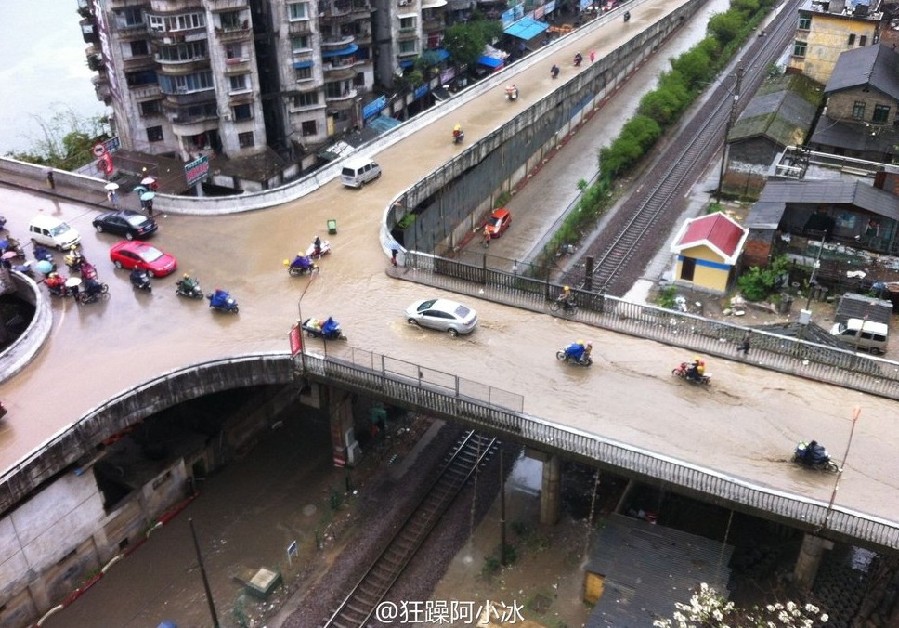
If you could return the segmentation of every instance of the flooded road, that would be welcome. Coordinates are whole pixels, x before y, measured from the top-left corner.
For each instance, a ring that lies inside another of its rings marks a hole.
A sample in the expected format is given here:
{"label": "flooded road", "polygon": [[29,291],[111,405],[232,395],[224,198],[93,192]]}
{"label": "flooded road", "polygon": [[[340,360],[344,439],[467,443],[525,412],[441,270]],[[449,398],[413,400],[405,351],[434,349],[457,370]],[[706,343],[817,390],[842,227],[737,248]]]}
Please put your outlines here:
{"label": "flooded road", "polygon": [[[363,190],[348,190],[333,181],[311,196],[269,210],[225,217],[164,216],[153,244],[178,256],[179,273],[154,282],[153,294],[135,294],[124,271],[114,271],[106,253],[115,237],[90,233],[94,209],[6,189],[2,193],[11,232],[22,240],[28,219],[40,210],[62,216],[83,233],[88,258],[98,264],[102,280],[110,283],[110,301],[80,308],[70,301],[53,300],[54,331],[45,348],[25,371],[0,387],[9,414],[0,424],[0,463],[6,470],[43,442],[103,401],[167,371],[200,361],[258,351],[287,351],[287,330],[299,316],[333,316],[344,324],[350,343],[327,346],[329,352],[374,351],[524,395],[524,412],[774,488],[826,501],[832,490],[832,478],[800,472],[786,462],[797,440],[817,438],[839,457],[848,437],[852,407],[863,408],[836,504],[893,519],[899,518],[899,462],[893,454],[895,402],[758,369],[742,362],[710,361],[713,387],[700,390],[670,376],[672,366],[689,356],[678,349],[476,299],[465,299],[479,311],[480,329],[470,337],[457,339],[407,326],[401,312],[412,301],[436,292],[423,286],[388,279],[378,237],[383,211],[397,193],[433,170],[458,150],[449,141],[451,125],[461,121],[470,140],[491,131],[511,115],[499,89],[456,110],[377,156],[385,176]],[[562,78],[575,71],[569,60],[576,50],[594,46],[600,56],[630,36],[653,10],[668,10],[675,3],[659,1],[640,4],[626,29],[616,19],[587,40],[573,41],[515,79],[521,91],[519,106],[537,99],[554,87],[548,70],[554,61],[562,67]],[[219,286],[233,292],[242,307],[238,316],[215,315],[204,301],[186,301],[174,296],[174,281],[184,270],[198,276],[207,292]],[[335,252],[321,262],[321,272],[312,279],[289,277],[280,262],[305,248],[316,235],[331,241]],[[555,362],[554,350],[577,338],[593,339],[596,364],[590,369],[572,368]],[[515,223],[498,244],[511,247],[512,257],[534,245],[531,240],[514,246],[519,226]],[[583,161],[596,166],[591,147],[555,160],[550,164]],[[546,194],[551,179],[526,187]],[[339,233],[327,235],[327,220],[336,219]],[[573,194],[568,181],[558,194],[563,199]],[[539,206],[552,208],[552,193]],[[310,341],[310,351],[321,351],[320,344]],[[517,195],[513,203],[524,203],[527,196]],[[651,86],[653,77],[638,79]]]}

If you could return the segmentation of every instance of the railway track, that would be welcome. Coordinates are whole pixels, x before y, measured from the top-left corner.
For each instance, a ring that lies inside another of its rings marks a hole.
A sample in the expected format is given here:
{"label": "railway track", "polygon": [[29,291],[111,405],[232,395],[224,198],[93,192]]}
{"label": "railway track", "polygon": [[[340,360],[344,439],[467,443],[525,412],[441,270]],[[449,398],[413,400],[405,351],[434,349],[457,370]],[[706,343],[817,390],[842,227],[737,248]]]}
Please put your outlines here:
{"label": "railway track", "polygon": [[[618,211],[628,217],[613,227],[611,234],[603,234],[588,248],[595,258],[593,276],[580,282],[568,278],[571,283],[603,293],[616,294],[625,292],[639,276],[648,260],[665,240],[659,233],[667,235],[682,210],[684,197],[699,175],[713,159],[725,140],[724,133],[731,115],[736,116],[742,103],[748,100],[748,96],[741,96],[735,102],[734,81],[722,81],[712,92],[706,102],[680,132],[679,138],[687,141],[671,141],[643,179],[656,182],[644,190],[637,188]],[[768,34],[745,47],[737,62],[744,70],[740,95],[752,95],[765,79],[767,69],[785,49],[794,31],[795,17],[799,1],[788,1],[767,29]]]}
{"label": "railway track", "polygon": [[470,431],[462,436],[456,444],[436,479],[414,511],[407,519],[385,549],[324,624],[322,628],[355,628],[364,626],[372,616],[377,606],[400,575],[438,521],[475,471],[498,447],[497,439]]}

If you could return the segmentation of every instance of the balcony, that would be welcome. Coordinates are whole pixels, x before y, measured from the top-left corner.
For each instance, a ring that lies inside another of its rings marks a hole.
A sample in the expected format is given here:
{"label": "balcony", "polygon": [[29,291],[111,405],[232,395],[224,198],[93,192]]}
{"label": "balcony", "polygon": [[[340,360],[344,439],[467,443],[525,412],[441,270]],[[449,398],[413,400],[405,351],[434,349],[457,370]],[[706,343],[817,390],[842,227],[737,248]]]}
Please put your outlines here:
{"label": "balcony", "polygon": [[244,74],[251,70],[251,60],[248,58],[233,58],[229,59],[226,59],[225,74],[228,75]]}
{"label": "balcony", "polygon": [[424,20],[422,24],[422,28],[424,32],[429,33],[445,30],[446,26],[446,21],[442,18],[437,19],[428,19]]}
{"label": "balcony", "polygon": [[224,44],[228,43],[249,40],[252,36],[253,32],[248,20],[244,20],[240,27],[233,27],[215,28],[216,37],[220,42]]}
{"label": "balcony", "polygon": [[349,16],[355,13],[361,13],[370,14],[372,11],[371,3],[367,0],[321,0],[319,3],[319,16],[325,18],[329,18]]}
{"label": "balcony", "polygon": [[321,43],[322,48],[345,47],[355,42],[355,38],[352,34],[344,35],[331,35],[325,36],[323,33]]}
{"label": "balcony", "polygon": [[122,67],[125,72],[132,72],[142,70],[155,69],[157,62],[152,55],[144,55],[142,56],[128,58],[123,60]]}
{"label": "balcony", "polygon": [[229,10],[236,10],[248,8],[248,0],[209,0],[211,10],[215,12]]}
{"label": "balcony", "polygon": [[210,69],[210,62],[209,58],[199,58],[188,60],[183,60],[174,61],[161,59],[156,54],[156,60],[158,64],[158,71],[162,74],[170,76],[174,76],[183,75]]}
{"label": "balcony", "polygon": [[228,103],[229,107],[232,107],[244,104],[252,104],[254,101],[253,89],[243,89],[228,93]]}
{"label": "balcony", "polygon": [[157,99],[163,95],[158,84],[153,84],[151,85],[142,85],[131,88],[130,91],[131,96],[137,101],[141,101]]}
{"label": "balcony", "polygon": [[354,64],[341,64],[337,65],[333,64],[323,65],[322,68],[326,81],[348,80],[354,78],[357,73]]}
{"label": "balcony", "polygon": [[111,101],[112,96],[111,89],[111,85],[107,73],[101,73],[92,77],[91,80],[95,88],[96,95],[98,100],[102,101],[108,105]]}
{"label": "balcony", "polygon": [[215,90],[211,88],[203,90],[190,92],[167,93],[163,93],[164,101],[163,106],[168,109],[175,109],[206,103],[212,101],[214,104],[215,94]]}
{"label": "balcony", "polygon": [[359,95],[355,88],[339,91],[341,92],[329,92],[326,85],[325,94],[325,99],[329,107],[333,109],[345,110],[354,106],[356,97]]}
{"label": "balcony", "polygon": [[288,34],[308,34],[312,33],[312,22],[308,20],[297,20],[288,22]]}

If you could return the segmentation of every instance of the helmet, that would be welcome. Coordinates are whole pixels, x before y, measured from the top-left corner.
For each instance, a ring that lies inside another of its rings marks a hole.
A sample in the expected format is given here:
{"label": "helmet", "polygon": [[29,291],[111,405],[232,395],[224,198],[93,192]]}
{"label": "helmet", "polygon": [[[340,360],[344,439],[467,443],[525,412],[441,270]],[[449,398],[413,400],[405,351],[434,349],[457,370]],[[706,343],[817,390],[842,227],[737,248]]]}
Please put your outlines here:
{"label": "helmet", "polygon": [[566,285],[562,287],[564,292],[568,292],[570,291],[570,287]]}
{"label": "helmet", "polygon": [[184,273],[183,275],[183,279],[187,280],[190,277],[188,273]]}
{"label": "helmet", "polygon": [[586,344],[586,347],[591,348],[592,348],[593,344],[592,341],[588,341]]}
{"label": "helmet", "polygon": [[58,273],[54,272],[52,272],[47,275],[50,278],[54,278],[58,277]]}
{"label": "helmet", "polygon": [[701,358],[698,356],[694,356],[693,361],[698,363],[702,362]]}

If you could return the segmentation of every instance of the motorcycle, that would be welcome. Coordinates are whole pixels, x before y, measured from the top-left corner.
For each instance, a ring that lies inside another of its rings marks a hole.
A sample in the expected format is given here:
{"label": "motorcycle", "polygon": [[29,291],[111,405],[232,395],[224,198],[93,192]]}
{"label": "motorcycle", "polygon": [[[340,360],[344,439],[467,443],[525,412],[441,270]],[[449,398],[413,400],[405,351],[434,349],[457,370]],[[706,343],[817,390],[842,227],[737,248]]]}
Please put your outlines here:
{"label": "motorcycle", "polygon": [[306,256],[312,259],[318,259],[331,253],[331,247],[330,242],[325,240],[326,241],[319,241],[318,250],[316,247],[316,243],[314,242],[306,249]]}
{"label": "motorcycle", "polygon": [[10,253],[14,253],[16,258],[17,257],[25,258],[24,253],[19,242],[13,238],[9,237],[3,240],[0,240],[0,250],[3,254]]}
{"label": "motorcycle", "polygon": [[71,249],[69,253],[65,254],[63,260],[67,267],[74,272],[81,272],[81,266],[86,263],[86,259],[83,253],[77,249]]}
{"label": "motorcycle", "polygon": [[213,293],[206,295],[210,302],[209,307],[218,311],[237,314],[239,311],[239,307],[237,301],[226,290],[216,289]]}
{"label": "motorcycle", "polygon": [[54,258],[52,254],[49,250],[44,247],[36,244],[33,248],[33,256],[36,261],[45,261],[49,262],[55,266]]}
{"label": "motorcycle", "polygon": [[[73,289],[66,277],[57,275],[55,276],[48,276],[44,281],[49,293],[51,296],[64,298],[74,294]],[[80,280],[74,280],[80,285]]]}
{"label": "motorcycle", "polygon": [[76,301],[81,305],[95,303],[104,298],[108,298],[108,285],[92,279],[84,281],[84,289],[78,291],[75,295]]}
{"label": "motorcycle", "polygon": [[7,218],[4,216],[0,215],[0,230],[2,230],[6,228]]}
{"label": "motorcycle", "polygon": [[453,129],[452,133],[453,143],[456,144],[461,144],[464,139],[464,133],[461,127],[457,127]]}
{"label": "motorcycle", "polygon": [[553,65],[551,69],[551,75],[553,79],[556,79],[560,71],[559,67],[555,65]]}
{"label": "motorcycle", "polygon": [[577,53],[574,58],[573,62],[575,67],[579,67],[581,65],[583,58],[581,54]]}
{"label": "motorcycle", "polygon": [[176,295],[192,298],[203,298],[204,294],[203,293],[198,280],[190,278],[182,278],[176,282],[175,291]]}
{"label": "motorcycle", "polygon": [[302,322],[302,329],[310,336],[327,340],[348,340],[343,331],[339,322],[335,321],[332,317],[328,317],[324,322],[314,318],[310,318]]}
{"label": "motorcycle", "polygon": [[679,377],[691,383],[703,385],[709,385],[711,381],[711,378],[709,374],[694,374],[690,367],[691,365],[686,362],[682,362],[680,365],[672,370],[672,375]]}
{"label": "motorcycle", "polygon": [[311,260],[310,256],[298,254],[293,260],[292,262],[286,259],[283,262],[284,266],[287,267],[288,273],[292,276],[300,276],[314,272],[319,267]]}
{"label": "motorcycle", "polygon": [[628,22],[630,20],[631,16],[631,15],[629,11],[626,11],[623,15],[624,22]]}
{"label": "motorcycle", "polygon": [[144,290],[148,292],[152,291],[150,276],[146,270],[134,269],[129,276],[129,280],[134,288],[138,290]]}
{"label": "motorcycle", "polygon": [[836,463],[831,460],[826,448],[813,441],[809,443],[802,441],[797,444],[792,458],[792,462],[808,468],[835,473],[839,472],[840,468]]}
{"label": "motorcycle", "polygon": [[590,352],[580,343],[572,343],[566,347],[559,349],[556,353],[556,359],[562,361],[583,366],[591,366],[593,362]]}
{"label": "motorcycle", "polygon": [[551,302],[549,307],[551,312],[556,312],[561,309],[563,312],[572,314],[576,312],[578,308],[577,303],[572,299],[562,299],[561,297]]}
{"label": "motorcycle", "polygon": [[513,101],[517,100],[519,93],[517,86],[512,85],[505,88],[506,97],[508,101]]}

